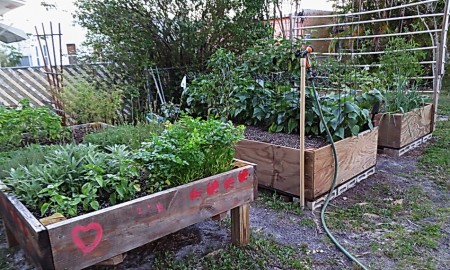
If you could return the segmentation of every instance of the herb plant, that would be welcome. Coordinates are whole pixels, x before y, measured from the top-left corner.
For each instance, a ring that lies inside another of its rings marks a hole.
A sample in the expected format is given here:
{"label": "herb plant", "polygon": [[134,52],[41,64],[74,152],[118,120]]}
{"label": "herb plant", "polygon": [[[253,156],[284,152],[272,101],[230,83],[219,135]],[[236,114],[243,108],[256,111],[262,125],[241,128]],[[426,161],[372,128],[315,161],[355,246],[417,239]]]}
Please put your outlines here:
{"label": "herb plant", "polygon": [[[11,166],[9,174],[3,181],[21,201],[33,211],[43,216],[58,212],[68,216],[75,216],[81,212],[88,212],[154,192],[180,185],[229,170],[233,167],[232,163],[235,143],[243,137],[243,127],[238,127],[216,120],[200,120],[185,116],[173,124],[167,122],[165,129],[159,134],[155,132],[149,135],[148,142],[143,142],[139,149],[131,150],[126,145],[114,145],[99,147],[92,144],[88,144],[41,147],[32,150],[42,151],[44,156],[38,155],[37,162],[30,162],[24,158],[24,163],[19,166]],[[1,160],[11,159],[11,155],[1,154],[0,165],[4,165]],[[126,139],[116,138],[108,143],[122,142]],[[124,132],[118,132],[117,136],[124,135]]]}
{"label": "herb plant", "polygon": [[88,134],[84,136],[83,141],[85,143],[89,143],[97,145],[103,148],[113,145],[126,145],[130,149],[138,149],[141,145],[142,142],[150,140],[152,135],[158,134],[162,131],[163,127],[161,124],[150,124],[140,123],[134,126],[129,124],[113,127],[108,128],[100,132]]}
{"label": "herb plant", "polygon": [[20,102],[20,106],[15,109],[0,106],[0,152],[13,150],[21,146],[29,144],[31,142],[60,139],[66,136],[66,132],[61,123],[61,118],[47,107],[32,108],[29,101],[25,99]]}

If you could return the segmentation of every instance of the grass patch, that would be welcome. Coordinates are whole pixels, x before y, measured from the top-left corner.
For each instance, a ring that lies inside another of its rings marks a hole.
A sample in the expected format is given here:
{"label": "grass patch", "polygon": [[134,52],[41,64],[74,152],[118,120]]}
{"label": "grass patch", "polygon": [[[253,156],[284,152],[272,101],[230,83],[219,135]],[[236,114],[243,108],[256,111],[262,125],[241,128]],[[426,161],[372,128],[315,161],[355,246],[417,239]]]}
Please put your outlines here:
{"label": "grass patch", "polygon": [[156,258],[153,264],[153,269],[213,269],[217,270],[240,269],[272,269],[276,268],[283,269],[311,269],[311,259],[306,256],[306,250],[302,249],[298,250],[293,247],[279,244],[273,240],[259,235],[252,235],[250,244],[244,247],[236,247],[230,244],[223,249],[213,251],[204,257],[199,259],[192,255],[185,257],[180,260],[176,260],[172,254],[168,253],[162,254]]}
{"label": "grass patch", "polygon": [[258,197],[258,201],[259,201],[265,204],[268,208],[279,211],[285,211],[297,214],[301,214],[303,212],[301,208],[300,207],[299,203],[293,202],[287,202],[283,201],[283,196],[275,192],[261,191]]}
{"label": "grass patch", "polygon": [[435,182],[438,186],[446,190],[450,190],[450,150],[449,152],[450,144],[450,121],[437,122],[437,128],[433,134],[435,139],[432,145],[428,147],[423,156],[419,160],[419,168],[421,173],[425,175],[431,180]]}

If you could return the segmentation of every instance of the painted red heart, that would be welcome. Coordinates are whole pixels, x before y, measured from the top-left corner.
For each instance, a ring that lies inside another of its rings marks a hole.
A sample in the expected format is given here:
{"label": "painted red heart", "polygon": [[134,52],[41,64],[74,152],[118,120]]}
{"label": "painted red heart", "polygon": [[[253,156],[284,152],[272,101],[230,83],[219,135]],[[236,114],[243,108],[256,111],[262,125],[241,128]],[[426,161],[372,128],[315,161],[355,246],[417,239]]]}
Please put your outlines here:
{"label": "painted red heart", "polygon": [[[102,239],[103,234],[103,230],[100,224],[93,222],[85,226],[81,226],[79,225],[74,227],[71,232],[73,242],[83,253],[85,255],[93,251],[98,245]],[[84,243],[83,241],[80,237],[80,232],[84,232],[85,233],[92,230],[96,232],[96,234],[95,238],[92,243],[88,244]]]}

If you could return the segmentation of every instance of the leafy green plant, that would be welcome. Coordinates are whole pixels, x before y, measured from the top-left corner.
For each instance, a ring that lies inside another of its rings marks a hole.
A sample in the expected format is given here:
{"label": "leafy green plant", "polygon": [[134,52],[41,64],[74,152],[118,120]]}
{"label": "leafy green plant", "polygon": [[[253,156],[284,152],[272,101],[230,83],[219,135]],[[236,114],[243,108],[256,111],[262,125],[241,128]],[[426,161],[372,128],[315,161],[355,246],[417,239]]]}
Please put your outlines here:
{"label": "leafy green plant", "polygon": [[21,103],[17,109],[0,106],[0,151],[9,151],[21,146],[40,141],[62,139],[68,134],[61,124],[61,118],[56,114],[46,107],[32,108],[29,101],[25,99],[19,102]]}
{"label": "leafy green plant", "polygon": [[65,106],[66,113],[67,113],[79,123],[102,122],[110,124],[118,122],[120,117],[120,110],[122,109],[123,95],[124,91],[120,85],[108,84],[105,82],[88,82],[84,80],[78,80],[75,84],[69,85],[62,94],[61,98]]}
{"label": "leafy green plant", "polygon": [[11,188],[15,195],[29,207],[36,211],[40,211],[42,216],[48,213],[60,212],[72,216],[76,216],[80,208],[86,211],[99,209],[100,205],[109,202],[113,204],[119,201],[125,201],[131,199],[140,188],[137,179],[140,170],[131,157],[131,152],[127,150],[125,146],[113,146],[108,149],[110,153],[101,152],[95,145],[69,145],[60,146],[45,157],[45,163],[19,167],[10,171],[10,177],[4,178],[4,183]]}
{"label": "leafy green plant", "polygon": [[40,164],[45,163],[45,156],[60,146],[54,145],[30,145],[28,146],[14,151],[8,152],[0,152],[0,180],[8,176],[9,176],[9,171],[13,168],[17,168],[21,166],[26,166],[34,164]]}
{"label": "leafy green plant", "polygon": [[194,180],[226,171],[232,168],[232,162],[234,155],[234,144],[243,137],[243,127],[235,127],[230,123],[223,123],[217,120],[212,120],[204,121],[187,117],[182,117],[179,121],[174,124],[167,123],[166,130],[159,136],[154,135],[150,142],[144,142],[142,147],[136,155],[138,159],[148,170],[150,183],[149,187],[151,192],[158,191],[168,187],[184,184]]}
{"label": "leafy green plant", "polygon": [[404,77],[399,76],[395,78],[395,84],[393,88],[386,90],[383,94],[385,98],[384,103],[383,111],[387,113],[405,113],[411,111],[424,105],[429,98],[425,95],[421,94],[418,90],[416,84],[410,84],[410,80]]}
{"label": "leafy green plant", "polygon": [[[39,156],[38,162],[25,164],[18,166],[11,166],[9,175],[3,181],[21,201],[33,211],[43,216],[56,212],[69,216],[76,216],[80,211],[87,212],[135,198],[138,192],[143,195],[186,183],[229,170],[233,167],[232,163],[235,143],[243,137],[243,127],[236,127],[231,124],[215,120],[202,121],[184,116],[181,120],[173,124],[167,122],[165,130],[160,134],[153,133],[150,137],[150,141],[142,143],[142,148],[135,150],[130,150],[124,145],[107,146],[103,149],[95,145],[89,144],[55,146],[49,147],[45,153],[45,157]],[[0,159],[11,158],[5,154],[1,154]]]}
{"label": "leafy green plant", "polygon": [[161,124],[150,124],[140,123],[136,125],[127,124],[115,127],[111,127],[104,130],[100,132],[88,134],[84,136],[83,141],[85,143],[89,143],[97,145],[103,148],[114,145],[125,145],[132,149],[138,149],[141,145],[142,142],[147,141],[151,139],[152,135],[158,134],[162,131],[163,127]]}

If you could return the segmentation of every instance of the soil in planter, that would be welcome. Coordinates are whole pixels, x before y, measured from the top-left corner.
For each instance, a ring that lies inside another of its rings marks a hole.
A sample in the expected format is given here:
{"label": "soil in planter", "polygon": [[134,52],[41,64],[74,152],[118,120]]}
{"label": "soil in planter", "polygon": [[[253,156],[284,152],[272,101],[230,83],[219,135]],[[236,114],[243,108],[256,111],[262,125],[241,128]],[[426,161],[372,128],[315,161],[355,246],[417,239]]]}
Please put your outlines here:
{"label": "soil in planter", "polygon": [[[245,132],[245,138],[251,140],[269,143],[277,145],[299,149],[299,134],[274,133],[271,133],[262,129],[263,128],[252,126],[247,126]],[[324,146],[329,143],[323,138],[310,136],[305,136],[305,149],[312,148],[319,148]]]}

